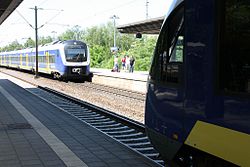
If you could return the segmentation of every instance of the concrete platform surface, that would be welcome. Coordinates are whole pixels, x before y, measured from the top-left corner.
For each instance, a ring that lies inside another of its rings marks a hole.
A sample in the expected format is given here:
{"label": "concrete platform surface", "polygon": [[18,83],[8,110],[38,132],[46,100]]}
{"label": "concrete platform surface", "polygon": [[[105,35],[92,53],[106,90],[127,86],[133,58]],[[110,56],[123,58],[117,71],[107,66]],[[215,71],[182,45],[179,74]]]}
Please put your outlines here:
{"label": "concrete platform surface", "polygon": [[142,167],[155,166],[144,159],[139,155],[125,147],[119,144],[119,143],[85,123],[80,121],[59,109],[27,91],[28,90],[37,88],[26,86],[26,90],[8,80],[0,72],[0,167],[38,167],[42,166],[49,167],[61,167],[65,166],[78,167],[82,166],[97,167]]}

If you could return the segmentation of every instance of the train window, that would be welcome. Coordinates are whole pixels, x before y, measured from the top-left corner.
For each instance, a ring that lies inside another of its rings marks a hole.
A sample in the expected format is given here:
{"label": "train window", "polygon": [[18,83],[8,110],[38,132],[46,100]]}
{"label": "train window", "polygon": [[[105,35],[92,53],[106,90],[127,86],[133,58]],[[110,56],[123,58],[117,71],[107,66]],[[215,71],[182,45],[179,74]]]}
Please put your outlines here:
{"label": "train window", "polygon": [[168,18],[164,24],[158,39],[154,55],[154,58],[152,62],[152,66],[150,72],[151,79],[157,81],[174,85],[179,85],[181,78],[183,58],[183,43],[184,37],[183,32],[184,12],[184,8],[185,7],[181,6],[175,10],[172,15],[168,17]]}
{"label": "train window", "polygon": [[55,63],[55,55],[54,54],[50,54],[49,57],[49,63]]}
{"label": "train window", "polygon": [[226,93],[250,93],[250,48],[249,44],[250,38],[250,5],[249,0],[229,0],[225,1],[222,1],[223,10],[222,14],[221,29],[221,40],[220,44],[222,48],[219,55],[219,89],[224,91]]}

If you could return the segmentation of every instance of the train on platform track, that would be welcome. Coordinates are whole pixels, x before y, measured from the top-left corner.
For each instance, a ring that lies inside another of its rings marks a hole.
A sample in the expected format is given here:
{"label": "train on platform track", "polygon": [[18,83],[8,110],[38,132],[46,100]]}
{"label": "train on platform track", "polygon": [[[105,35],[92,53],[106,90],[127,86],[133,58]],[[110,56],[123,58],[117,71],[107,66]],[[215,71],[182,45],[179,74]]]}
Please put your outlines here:
{"label": "train on platform track", "polygon": [[[65,41],[57,41],[47,44],[38,47],[38,72],[48,74],[53,76],[53,78],[64,79],[62,80],[76,79],[88,81],[92,81],[93,74],[90,71],[90,58],[89,49],[87,45],[83,42],[74,40],[69,40]],[[32,71],[34,72],[36,69],[36,48],[28,48],[26,49],[13,51],[5,52],[0,53],[0,66],[13,68]]]}
{"label": "train on platform track", "polygon": [[147,89],[145,113],[145,120],[146,132],[155,148],[160,152],[160,156],[168,163],[180,166],[250,166],[250,4],[249,0],[226,0],[222,1],[214,0],[173,0],[162,26],[155,49],[148,78]]}

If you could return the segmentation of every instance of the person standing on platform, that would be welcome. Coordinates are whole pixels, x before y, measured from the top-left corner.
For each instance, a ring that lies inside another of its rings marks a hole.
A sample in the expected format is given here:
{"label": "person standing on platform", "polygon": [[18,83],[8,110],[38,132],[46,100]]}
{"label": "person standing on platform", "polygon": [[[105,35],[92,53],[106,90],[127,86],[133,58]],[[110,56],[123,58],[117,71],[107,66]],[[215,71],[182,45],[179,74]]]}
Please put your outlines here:
{"label": "person standing on platform", "polygon": [[119,72],[118,58],[118,56],[115,56],[114,59],[114,69],[113,67],[114,72]]}
{"label": "person standing on platform", "polygon": [[130,58],[130,65],[129,72],[132,73],[133,73],[134,69],[135,61],[135,59],[132,55]]}
{"label": "person standing on platform", "polygon": [[121,59],[122,65],[122,69],[125,70],[126,68],[126,56],[125,56]]}
{"label": "person standing on platform", "polygon": [[130,67],[130,59],[128,55],[126,57],[126,70],[129,71]]}

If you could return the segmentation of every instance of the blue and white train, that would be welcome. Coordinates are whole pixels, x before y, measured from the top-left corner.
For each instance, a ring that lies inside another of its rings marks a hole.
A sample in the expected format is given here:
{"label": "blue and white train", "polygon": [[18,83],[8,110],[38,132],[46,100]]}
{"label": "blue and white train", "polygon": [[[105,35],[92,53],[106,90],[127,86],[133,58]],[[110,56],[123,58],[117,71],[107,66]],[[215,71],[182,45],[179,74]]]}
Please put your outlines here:
{"label": "blue and white train", "polygon": [[[89,50],[88,46],[84,43],[80,41],[72,40],[66,41],[57,41],[43,46],[39,46],[38,51],[38,72],[52,75],[55,78],[68,80],[69,79],[78,79],[82,80],[91,81],[93,75],[90,71],[90,57]],[[36,67],[36,57],[35,48],[30,48],[28,49],[19,50],[15,51],[5,52],[0,53],[0,64],[1,66],[14,68],[32,71],[35,71]]]}

